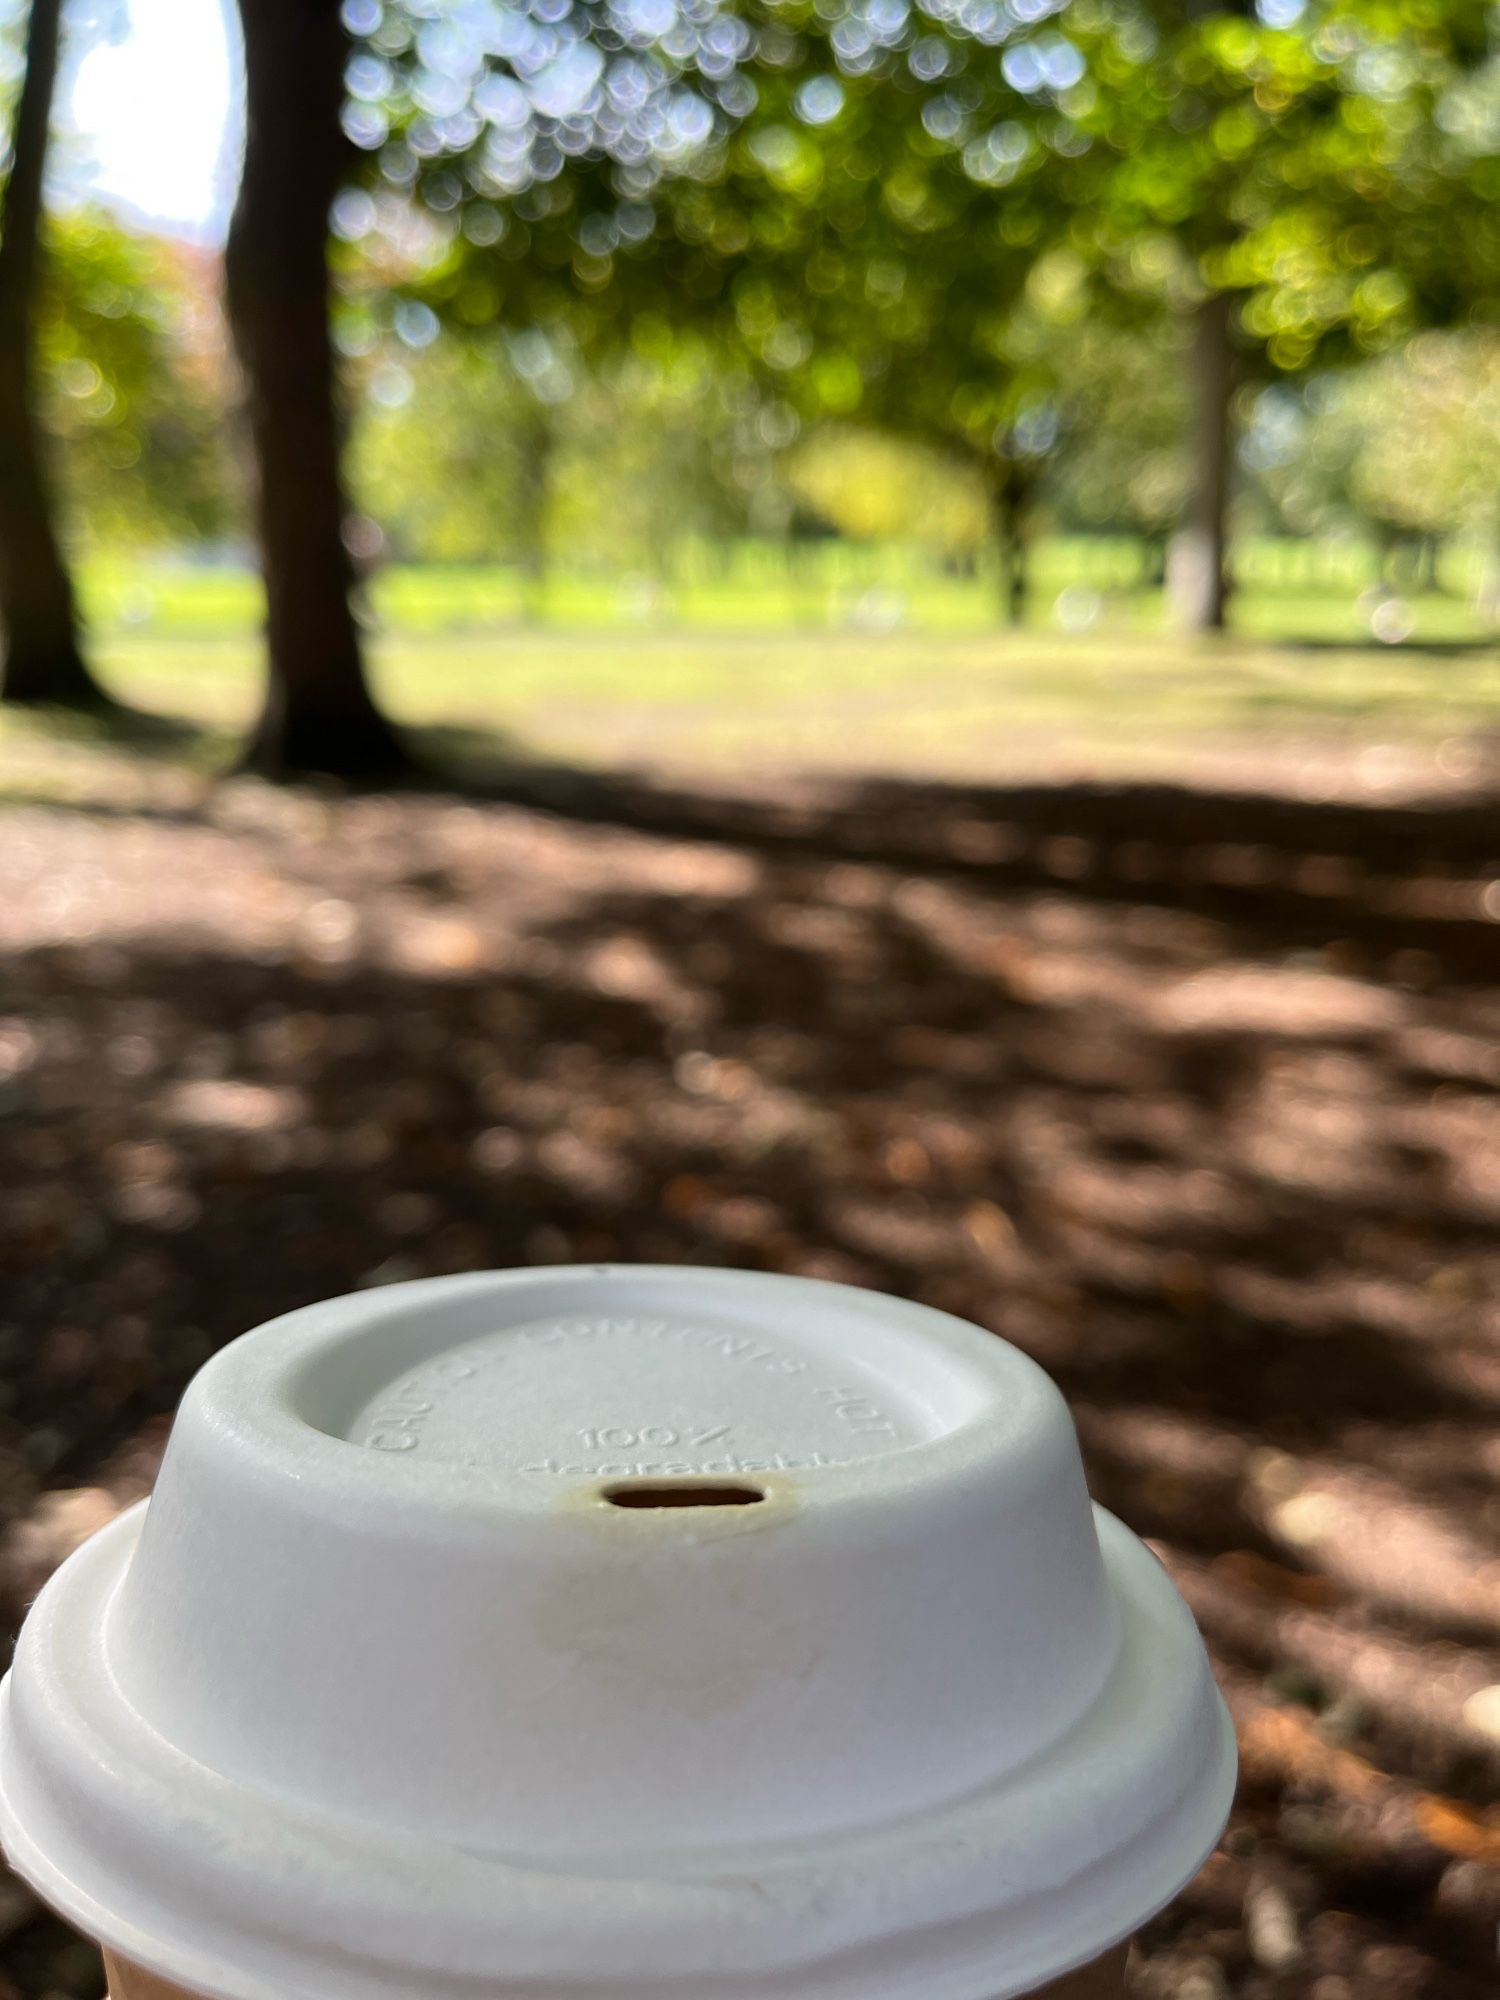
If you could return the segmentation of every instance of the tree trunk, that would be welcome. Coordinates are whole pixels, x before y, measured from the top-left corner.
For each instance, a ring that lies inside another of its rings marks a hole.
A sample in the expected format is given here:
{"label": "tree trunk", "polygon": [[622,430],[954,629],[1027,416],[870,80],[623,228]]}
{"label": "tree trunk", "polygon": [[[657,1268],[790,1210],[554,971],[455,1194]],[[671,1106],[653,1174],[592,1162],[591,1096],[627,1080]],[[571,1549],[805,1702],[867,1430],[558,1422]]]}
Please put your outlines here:
{"label": "tree trunk", "polygon": [[1169,589],[1179,622],[1191,631],[1205,632],[1226,630],[1233,587],[1229,559],[1228,520],[1235,448],[1233,405],[1236,376],[1232,303],[1227,294],[1215,293],[1197,311],[1193,343],[1192,376],[1195,411],[1193,488],[1186,522],[1173,543]]}
{"label": "tree trunk", "polygon": [[528,624],[542,622],[546,607],[549,549],[549,517],[551,512],[556,426],[550,407],[534,402],[520,424],[518,519],[523,617]]}
{"label": "tree trunk", "polygon": [[1482,564],[1475,594],[1475,610],[1491,623],[1500,623],[1500,504],[1497,504],[1490,525],[1485,556]]}
{"label": "tree trunk", "polygon": [[11,702],[100,707],[110,703],[83,660],[73,586],[56,531],[53,502],[33,402],[33,322],[42,269],[42,203],[51,110],[59,59],[61,0],[33,0],[27,35],[24,72],[15,113],[11,168],[0,202],[0,625],[5,643],[0,668],[0,696]]}
{"label": "tree trunk", "polygon": [[256,472],[256,507],[267,604],[268,681],[264,705],[243,762],[274,778],[307,772],[371,779],[409,768],[408,755],[370,696],[352,603],[353,567],[344,537],[346,507],[341,468],[342,437],[329,318],[328,215],[348,158],[340,121],[347,47],[337,0],[239,0],[246,70],[246,138],[241,182],[226,252],[227,304],[242,368]]}
{"label": "tree trunk", "polygon": [[1002,621],[1014,630],[1024,626],[1030,599],[1030,578],[1025,523],[1028,483],[1013,460],[1002,457],[989,461],[992,535],[997,559],[999,605]]}
{"label": "tree trunk", "polygon": [[1372,538],[1376,547],[1376,586],[1382,590],[1392,590],[1392,569],[1396,560],[1396,545],[1400,540],[1400,532],[1386,520],[1375,519]]}

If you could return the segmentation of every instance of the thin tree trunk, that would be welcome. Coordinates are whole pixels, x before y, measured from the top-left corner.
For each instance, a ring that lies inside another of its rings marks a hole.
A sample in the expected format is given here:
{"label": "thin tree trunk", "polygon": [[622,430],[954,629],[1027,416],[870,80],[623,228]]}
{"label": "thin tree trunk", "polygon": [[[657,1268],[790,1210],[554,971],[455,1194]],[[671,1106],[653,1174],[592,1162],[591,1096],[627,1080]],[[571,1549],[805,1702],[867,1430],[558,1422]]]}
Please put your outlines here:
{"label": "thin tree trunk", "polygon": [[1490,622],[1500,623],[1500,504],[1498,502],[1490,524],[1485,553],[1482,562],[1475,595],[1475,610]]}
{"label": "thin tree trunk", "polygon": [[1024,525],[1028,484],[1013,460],[1000,457],[989,462],[992,532],[998,567],[999,606],[1003,622],[1015,630],[1024,625],[1030,600],[1029,554]]}
{"label": "thin tree trunk", "polygon": [[556,426],[549,406],[534,403],[520,425],[520,464],[518,518],[523,594],[523,616],[527,623],[541,623],[546,609],[549,548],[549,517],[551,513]]}
{"label": "thin tree trunk", "polygon": [[34,405],[33,324],[43,265],[42,205],[51,111],[59,60],[61,0],[33,0],[28,27],[24,71],[15,114],[11,169],[0,202],[0,627],[3,631],[0,696],[13,702],[99,707],[110,703],[84,661],[73,586],[55,527],[54,507]]}
{"label": "thin tree trunk", "polygon": [[1187,519],[1172,549],[1170,591],[1179,622],[1194,632],[1225,630],[1233,589],[1229,555],[1228,522],[1235,448],[1233,403],[1236,380],[1232,303],[1228,295],[1215,292],[1198,308],[1193,335],[1192,373],[1194,405],[1193,487]]}
{"label": "thin tree trunk", "polygon": [[1376,582],[1380,590],[1393,592],[1399,589],[1399,557],[1402,544],[1401,530],[1391,522],[1377,520],[1374,529],[1374,538],[1376,545]]}
{"label": "thin tree trunk", "polygon": [[346,507],[341,464],[342,439],[329,320],[328,214],[346,164],[347,148],[340,122],[347,43],[337,0],[239,0],[246,68],[246,138],[242,177],[226,253],[228,310],[242,366],[257,480],[257,517],[267,603],[268,678],[265,702],[244,761],[267,776],[325,773],[356,778],[380,777],[408,766],[408,755],[370,696],[352,600],[352,565],[344,537]]}

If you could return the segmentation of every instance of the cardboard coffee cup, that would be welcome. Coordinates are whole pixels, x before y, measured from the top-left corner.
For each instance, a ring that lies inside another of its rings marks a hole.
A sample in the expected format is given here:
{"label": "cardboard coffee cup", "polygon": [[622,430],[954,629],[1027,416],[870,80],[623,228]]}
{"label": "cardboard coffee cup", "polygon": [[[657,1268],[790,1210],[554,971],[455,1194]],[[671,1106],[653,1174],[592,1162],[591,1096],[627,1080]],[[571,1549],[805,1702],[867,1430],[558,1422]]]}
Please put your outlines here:
{"label": "cardboard coffee cup", "polygon": [[1019,1351],[952,1317],[839,1285],[717,1271],[595,1267],[456,1278],[388,1288],[292,1313],[226,1348],[188,1389],[153,1498],[84,1545],[37,1599],[0,1700],[0,1832],[14,1868],[109,1954],[116,2000],[183,1992],[210,2000],[947,2000],[1000,2000],[1050,1989],[1070,2000],[1114,2000],[1124,1940],[1191,1877],[1218,1837],[1234,1785],[1233,1739],[1192,1620],[1156,1559],[1086,1496],[1074,1432],[1055,1388]]}

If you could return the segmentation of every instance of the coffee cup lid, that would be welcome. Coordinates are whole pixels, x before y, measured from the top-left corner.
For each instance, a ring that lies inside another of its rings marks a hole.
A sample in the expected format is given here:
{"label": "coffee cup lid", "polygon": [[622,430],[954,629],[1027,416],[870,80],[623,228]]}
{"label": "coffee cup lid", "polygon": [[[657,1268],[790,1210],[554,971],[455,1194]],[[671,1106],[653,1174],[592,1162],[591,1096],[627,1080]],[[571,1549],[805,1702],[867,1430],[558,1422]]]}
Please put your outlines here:
{"label": "coffee cup lid", "polygon": [[793,1278],[667,1267],[576,1267],[420,1281],[314,1305],[247,1334],[207,1364],[184,1397],[154,1497],[88,1542],[47,1585],[28,1619],[0,1703],[0,1830],[13,1865],[71,1920],[120,1954],[211,2000],[659,2000],[1003,2000],[1083,1963],[1136,1928],[1194,1873],[1222,1828],[1234,1779],[1233,1740],[1193,1622],[1155,1557],[1087,1498],[1074,1430],[1054,1385],[1017,1349],[951,1316],[853,1288]]}

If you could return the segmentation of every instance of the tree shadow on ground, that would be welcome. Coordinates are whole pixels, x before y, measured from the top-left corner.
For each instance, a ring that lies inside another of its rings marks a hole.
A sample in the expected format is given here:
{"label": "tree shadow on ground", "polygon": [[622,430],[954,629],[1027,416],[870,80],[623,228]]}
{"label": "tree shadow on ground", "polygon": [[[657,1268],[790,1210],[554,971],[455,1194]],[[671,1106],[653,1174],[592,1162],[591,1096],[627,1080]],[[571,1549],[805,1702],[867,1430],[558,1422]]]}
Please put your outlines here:
{"label": "tree shadow on ground", "polygon": [[1157,782],[1040,783],[986,786],[894,779],[822,781],[812,787],[699,790],[641,773],[584,770],[535,763],[515,765],[494,783],[491,796],[594,825],[613,825],[675,839],[721,842],[763,854],[858,860],[1006,889],[1052,888],[1098,902],[1166,907],[1233,922],[1279,946],[1341,944],[1349,955],[1433,951],[1448,975],[1492,979],[1500,969],[1500,802],[1494,794],[1463,793],[1394,804],[1296,798],[1269,792],[1233,792]]}
{"label": "tree shadow on ground", "polygon": [[[1494,1501],[1500,1106],[1495,930],[1464,900],[1500,847],[1490,808],[1454,800],[1400,813],[1202,794],[1183,787],[974,788],[873,783],[757,801],[601,774],[517,771],[507,804],[436,795],[349,799],[230,786],[188,810],[25,807],[0,858],[6,1318],[0,1329],[0,1498],[8,1621],[78,1533],[148,1485],[167,1413],[193,1369],[224,1340],[284,1308],[367,1283],[486,1266],[613,1258],[742,1265],[871,1283],[977,1319],[1036,1355],[1073,1402],[1098,1497],[1155,1540],[1204,1622],[1242,1727],[1247,1773],[1233,1830],[1204,1879],[1149,1931],[1139,1991],[1270,2000],[1480,2000],[1500,1901],[1494,1821],[1500,1509]],[[25,2000],[97,1991],[95,1963],[16,1892],[5,1969]],[[1419,948],[1391,899],[1425,883],[1437,901]],[[1268,854],[1227,886],[1205,858],[1230,845]],[[1331,898],[1308,888],[1307,863],[1348,862]],[[1154,851],[1155,872],[1128,873],[1129,841]]]}
{"label": "tree shadow on ground", "polygon": [[80,708],[47,704],[28,704],[24,709],[12,712],[45,729],[49,737],[63,745],[127,750],[134,756],[172,762],[205,755],[219,739],[219,733],[180,716],[163,711],[131,705],[112,693],[108,705]]}
{"label": "tree shadow on ground", "polygon": [[[55,750],[118,752],[143,763],[187,768],[201,787],[236,776],[246,747],[244,731],[112,697],[112,705],[95,710],[41,704],[22,711]],[[412,769],[394,788],[417,793],[483,792],[495,768],[525,765],[526,749],[512,733],[492,725],[403,724],[399,734],[412,759]],[[5,804],[57,802],[57,786],[44,776],[32,787],[13,781],[3,791]],[[302,789],[340,796],[349,788],[342,780],[307,778]],[[107,802],[92,797],[89,810],[108,810]],[[388,774],[378,782],[382,792],[393,788]],[[115,811],[129,809],[116,802]]]}
{"label": "tree shadow on ground", "polygon": [[1275,640],[1276,649],[1297,653],[1338,653],[1361,652],[1400,658],[1412,655],[1441,659],[1479,655],[1494,655],[1497,651],[1497,640],[1493,634],[1445,639],[1425,637],[1411,644],[1393,648],[1390,641],[1367,634],[1348,637],[1314,635],[1279,637]]}

